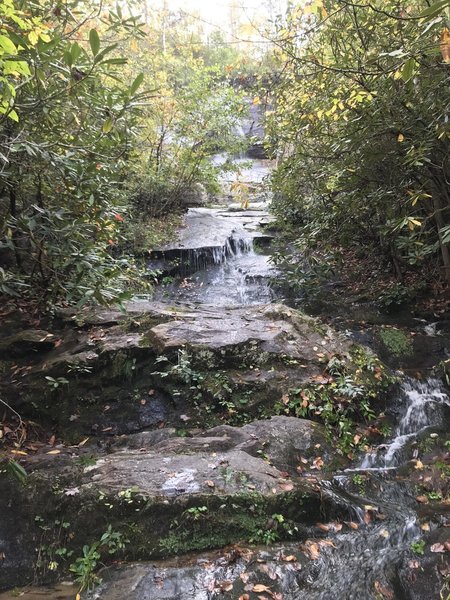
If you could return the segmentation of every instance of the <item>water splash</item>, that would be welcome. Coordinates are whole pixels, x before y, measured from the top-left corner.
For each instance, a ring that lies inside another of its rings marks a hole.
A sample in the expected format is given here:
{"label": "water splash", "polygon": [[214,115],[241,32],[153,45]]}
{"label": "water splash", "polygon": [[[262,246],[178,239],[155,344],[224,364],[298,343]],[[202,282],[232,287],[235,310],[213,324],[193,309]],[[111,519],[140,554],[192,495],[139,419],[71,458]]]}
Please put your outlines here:
{"label": "water splash", "polygon": [[392,468],[398,466],[410,442],[426,429],[433,426],[438,427],[442,425],[446,408],[450,407],[450,399],[443,389],[441,381],[434,379],[429,379],[422,381],[408,378],[402,384],[397,402],[403,412],[394,433],[394,437],[391,443],[379,446],[374,452],[367,454],[361,464],[361,469],[374,468]]}

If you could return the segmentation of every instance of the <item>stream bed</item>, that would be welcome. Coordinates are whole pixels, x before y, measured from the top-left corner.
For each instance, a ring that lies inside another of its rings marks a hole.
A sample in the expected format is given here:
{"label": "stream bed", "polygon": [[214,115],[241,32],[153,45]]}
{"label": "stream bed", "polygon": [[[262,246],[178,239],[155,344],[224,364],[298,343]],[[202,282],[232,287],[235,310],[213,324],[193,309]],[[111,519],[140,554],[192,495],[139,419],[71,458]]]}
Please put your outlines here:
{"label": "stream bed", "polygon": [[[450,571],[448,522],[449,496],[449,445],[450,399],[441,382],[422,371],[420,379],[400,374],[401,381],[386,402],[386,414],[392,429],[382,444],[377,440],[349,466],[322,473],[320,467],[293,475],[311,485],[321,498],[315,504],[319,515],[324,500],[323,522],[305,524],[296,541],[280,543],[272,532],[283,526],[282,516],[274,513],[260,532],[260,537],[267,536],[268,546],[237,544],[213,551],[186,553],[172,558],[123,564],[118,563],[103,570],[101,585],[83,596],[92,600],[254,600],[448,600]],[[161,347],[175,345],[166,328],[173,327],[181,348],[187,330],[192,340],[195,315],[202,310],[204,315],[197,325],[200,345],[206,321],[216,337],[227,338],[226,328],[258,327],[260,311],[271,311],[265,306],[281,300],[277,281],[282,274],[270,261],[271,234],[267,200],[259,188],[268,168],[257,161],[246,171],[247,183],[255,185],[249,211],[231,202],[225,206],[190,209],[177,241],[153,252],[149,267],[162,273],[161,282],[150,301],[159,307],[158,318],[170,312],[184,311],[191,324],[161,322],[155,327]],[[61,585],[56,588],[27,588],[17,594],[29,600],[45,597],[54,600],[73,598],[77,588]],[[192,475],[195,469],[183,468],[183,478],[169,474],[170,490],[188,481],[197,494],[199,485]],[[292,330],[280,329],[286,347],[294,346],[294,330],[298,336],[296,343],[300,348],[304,337],[295,321]],[[342,328],[348,338],[366,342],[365,332],[347,321]],[[177,445],[185,442],[161,438],[160,451],[178,454]],[[281,325],[263,321],[261,327],[268,335],[263,340],[273,352],[271,332]],[[190,443],[202,444],[201,432],[186,440],[185,458],[190,452]],[[212,432],[208,438],[224,446],[223,432]],[[424,337],[436,336],[436,327],[426,330],[428,324],[420,323]],[[244,376],[257,380],[263,373],[251,366],[252,371]],[[127,342],[141,348],[133,332],[127,334]],[[217,468],[206,463],[218,457],[215,451],[203,459],[208,468]],[[146,432],[134,444],[143,452]],[[0,600],[13,599],[15,592],[0,593]],[[272,465],[261,460],[263,477]],[[230,334],[239,347],[240,330]],[[217,339],[206,338],[212,349],[218,346]],[[162,461],[173,464],[174,455],[169,453]],[[290,481],[283,479],[284,489],[292,490]],[[212,488],[219,485],[209,479],[205,482]],[[283,323],[291,313],[281,312]],[[114,320],[108,314],[100,324]],[[247,315],[238,311],[246,307],[251,311]],[[244,454],[244,462],[257,459]],[[150,408],[155,391],[150,389]],[[266,455],[259,449],[258,460]],[[328,344],[326,336],[320,344]],[[146,407],[147,399],[139,401]]]}

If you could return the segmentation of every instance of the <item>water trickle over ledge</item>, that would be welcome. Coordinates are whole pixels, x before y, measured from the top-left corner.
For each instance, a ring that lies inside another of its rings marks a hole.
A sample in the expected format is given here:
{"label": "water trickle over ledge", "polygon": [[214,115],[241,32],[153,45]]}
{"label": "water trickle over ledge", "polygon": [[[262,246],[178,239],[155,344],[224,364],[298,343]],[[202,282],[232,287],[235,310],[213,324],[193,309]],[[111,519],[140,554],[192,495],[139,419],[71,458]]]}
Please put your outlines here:
{"label": "water trickle over ledge", "polygon": [[278,273],[270,261],[270,255],[266,248],[272,237],[260,229],[271,220],[266,210],[230,210],[224,209],[192,209],[185,215],[185,227],[181,230],[177,243],[152,251],[150,268],[162,272],[163,285],[156,290],[154,298],[163,301],[193,302],[218,306],[243,306],[270,302],[277,297],[270,284],[271,279]]}

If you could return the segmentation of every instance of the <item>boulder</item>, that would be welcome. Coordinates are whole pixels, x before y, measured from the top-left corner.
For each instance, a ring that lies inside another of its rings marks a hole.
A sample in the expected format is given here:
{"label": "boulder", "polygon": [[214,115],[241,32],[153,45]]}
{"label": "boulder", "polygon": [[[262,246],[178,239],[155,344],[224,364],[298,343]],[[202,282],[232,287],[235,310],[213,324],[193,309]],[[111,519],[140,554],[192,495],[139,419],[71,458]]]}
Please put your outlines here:
{"label": "boulder", "polygon": [[[215,429],[191,438],[174,437],[174,430],[148,433],[121,439],[121,444],[114,443],[105,452],[89,446],[44,450],[24,463],[29,474],[25,486],[10,478],[2,477],[0,543],[2,586],[6,588],[26,583],[33,574],[43,575],[42,566],[49,562],[57,548],[65,547],[79,557],[82,547],[98,540],[109,525],[130,540],[125,555],[131,559],[145,559],[177,553],[223,546],[243,540],[263,541],[266,530],[273,530],[273,539],[302,536],[305,525],[314,523],[331,510],[331,501],[322,494],[316,478],[301,477],[294,473],[299,453],[314,456],[316,442],[327,445],[323,431],[312,423],[292,418],[276,417],[266,423],[259,421],[242,428]],[[273,514],[282,515],[283,522],[273,521]],[[294,439],[283,448],[289,436]],[[284,468],[292,470],[291,478]]]}
{"label": "boulder", "polygon": [[27,329],[7,337],[0,341],[0,356],[7,358],[26,357],[32,357],[35,353],[46,352],[54,348],[57,337],[48,331],[33,329]]}

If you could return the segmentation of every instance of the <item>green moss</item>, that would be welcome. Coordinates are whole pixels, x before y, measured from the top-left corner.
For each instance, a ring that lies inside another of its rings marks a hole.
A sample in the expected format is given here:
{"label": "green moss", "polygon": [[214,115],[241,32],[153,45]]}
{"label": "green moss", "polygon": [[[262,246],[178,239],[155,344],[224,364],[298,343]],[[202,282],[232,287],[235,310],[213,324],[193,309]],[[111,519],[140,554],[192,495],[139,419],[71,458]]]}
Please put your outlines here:
{"label": "green moss", "polygon": [[386,349],[393,355],[398,357],[411,355],[413,351],[412,343],[409,337],[401,330],[394,328],[383,328],[378,333],[379,336]]}
{"label": "green moss", "polygon": [[119,351],[112,357],[110,368],[111,374],[113,378],[121,378],[130,379],[134,376],[136,367],[136,359],[131,357],[124,351]]}

